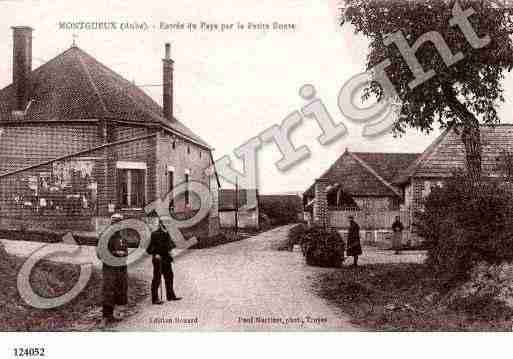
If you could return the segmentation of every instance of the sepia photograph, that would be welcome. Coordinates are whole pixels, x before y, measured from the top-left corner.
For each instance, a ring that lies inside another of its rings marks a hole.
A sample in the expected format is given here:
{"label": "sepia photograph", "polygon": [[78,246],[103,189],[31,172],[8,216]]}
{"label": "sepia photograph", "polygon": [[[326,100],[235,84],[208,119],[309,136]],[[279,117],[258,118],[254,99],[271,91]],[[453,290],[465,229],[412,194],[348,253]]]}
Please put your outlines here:
{"label": "sepia photograph", "polygon": [[186,0],[138,2],[131,1],[0,0],[0,329],[6,336],[4,358],[35,357],[60,358],[40,335],[72,335],[73,341],[110,332],[130,348],[131,337],[165,341],[196,333],[232,333],[234,341],[263,333],[274,335],[297,333],[296,344],[336,333],[335,342],[343,346],[365,346],[364,333],[395,333],[400,343],[408,333],[476,333],[491,337],[513,331],[513,2],[506,0],[261,0],[203,2]]}

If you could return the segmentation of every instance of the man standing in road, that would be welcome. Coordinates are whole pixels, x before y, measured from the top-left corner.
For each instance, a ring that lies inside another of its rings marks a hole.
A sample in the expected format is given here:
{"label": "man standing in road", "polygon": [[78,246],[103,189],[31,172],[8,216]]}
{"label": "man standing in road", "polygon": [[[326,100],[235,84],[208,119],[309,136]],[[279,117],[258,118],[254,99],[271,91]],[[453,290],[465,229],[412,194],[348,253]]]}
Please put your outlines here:
{"label": "man standing in road", "polygon": [[177,297],[174,291],[173,286],[174,275],[173,274],[172,265],[173,259],[171,254],[171,250],[176,247],[160,218],[158,218],[158,229],[152,233],[150,243],[147,249],[148,254],[152,255],[153,273],[153,277],[151,287],[152,303],[158,305],[164,304],[159,298],[158,292],[161,285],[161,277],[164,276],[164,281],[166,289],[166,300],[171,301],[180,300],[181,298]]}

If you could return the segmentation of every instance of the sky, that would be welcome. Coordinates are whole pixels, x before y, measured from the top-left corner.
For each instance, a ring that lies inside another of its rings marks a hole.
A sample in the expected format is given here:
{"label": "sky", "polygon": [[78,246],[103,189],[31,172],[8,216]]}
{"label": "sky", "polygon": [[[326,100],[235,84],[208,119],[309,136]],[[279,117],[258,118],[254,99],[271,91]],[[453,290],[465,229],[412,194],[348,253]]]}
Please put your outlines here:
{"label": "sky", "polygon": [[[214,148],[214,158],[230,155],[235,167],[241,168],[233,153],[235,149],[273,125],[280,123],[290,114],[307,104],[297,93],[304,84],[312,84],[335,122],[342,122],[348,127],[348,134],[328,145],[319,145],[320,128],[313,119],[305,119],[291,133],[290,137],[296,148],[306,144],[312,155],[283,173],[274,164],[282,157],[275,144],[266,142],[258,152],[258,185],[261,193],[304,192],[346,149],[364,152],[422,152],[440,133],[436,130],[428,135],[410,129],[400,139],[388,134],[372,139],[362,137],[362,124],[352,123],[341,114],[336,102],[341,86],[353,76],[364,71],[368,44],[366,39],[355,34],[349,24],[341,28],[337,21],[337,0],[321,1],[291,0],[239,0],[193,1],[189,0],[141,1],[97,1],[77,2],[56,0],[46,1],[0,0],[0,89],[9,84],[12,77],[12,39],[11,26],[30,26],[35,29],[33,39],[33,68],[37,67],[69,48],[74,38],[78,46],[124,77],[140,86],[160,104],[162,96],[161,84],[164,43],[171,42],[174,65],[175,115]],[[125,31],[63,30],[57,25],[63,21],[147,23],[149,31],[133,30]],[[171,23],[245,24],[246,29],[222,31],[200,30],[160,30],[160,22]],[[508,74],[504,82],[506,102],[498,111],[504,122],[510,122],[513,105],[513,74]],[[294,30],[261,30],[258,25],[275,23],[296,25]],[[255,29],[247,29],[248,22],[255,24]]]}

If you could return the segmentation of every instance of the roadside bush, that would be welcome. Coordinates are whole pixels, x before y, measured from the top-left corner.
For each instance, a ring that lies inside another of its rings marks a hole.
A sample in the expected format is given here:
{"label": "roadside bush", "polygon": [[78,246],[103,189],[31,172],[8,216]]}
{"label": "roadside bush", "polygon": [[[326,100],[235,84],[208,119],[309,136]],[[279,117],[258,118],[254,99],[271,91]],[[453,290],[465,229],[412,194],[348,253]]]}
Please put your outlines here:
{"label": "roadside bush", "polygon": [[287,235],[286,241],[285,241],[279,245],[278,250],[285,250],[292,251],[295,244],[301,244],[301,238],[303,234],[307,228],[305,224],[300,223],[291,227],[288,232]]}
{"label": "roadside bush", "polygon": [[513,261],[513,195],[506,185],[498,180],[484,180],[477,188],[473,187],[464,175],[456,174],[441,188],[434,188],[426,199],[423,212],[417,214],[416,228],[419,234],[424,237],[428,252],[427,263],[450,288],[469,279],[471,269],[479,262],[494,264]]}
{"label": "roadside bush", "polygon": [[299,235],[299,239],[302,249],[302,251],[308,265],[323,267],[340,267],[344,259],[345,243],[341,235],[336,231],[328,230],[321,228],[313,227],[315,228],[308,229]]}

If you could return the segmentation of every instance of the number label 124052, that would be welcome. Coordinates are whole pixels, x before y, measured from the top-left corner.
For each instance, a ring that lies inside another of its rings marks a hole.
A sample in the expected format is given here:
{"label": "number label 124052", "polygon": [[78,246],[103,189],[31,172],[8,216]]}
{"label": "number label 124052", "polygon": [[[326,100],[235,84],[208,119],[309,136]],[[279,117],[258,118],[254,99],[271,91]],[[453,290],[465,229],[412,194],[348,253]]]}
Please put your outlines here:
{"label": "number label 124052", "polygon": [[19,348],[14,348],[14,356],[18,358],[23,357],[29,358],[32,357],[45,357],[45,348],[41,347],[17,347]]}

